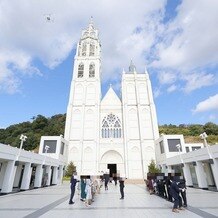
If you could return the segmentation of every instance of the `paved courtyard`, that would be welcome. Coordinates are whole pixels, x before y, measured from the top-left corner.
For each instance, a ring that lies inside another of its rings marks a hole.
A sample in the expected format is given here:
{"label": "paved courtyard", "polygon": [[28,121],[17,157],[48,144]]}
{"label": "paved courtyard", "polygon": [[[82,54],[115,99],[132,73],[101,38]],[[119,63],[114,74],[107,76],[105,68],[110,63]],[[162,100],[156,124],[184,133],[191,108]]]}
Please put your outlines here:
{"label": "paved courtyard", "polygon": [[70,191],[68,182],[62,185],[49,187],[41,189],[37,189],[8,195],[4,196],[0,196],[0,218],[17,218],[24,217],[28,218],[41,217],[46,218],[50,217],[55,218],[65,217],[98,218],[118,218],[123,217],[127,218],[166,217],[188,217],[192,218],[203,217],[218,217],[218,192],[212,192],[189,188],[187,196],[189,205],[187,209],[177,214],[171,212],[172,205],[173,204],[155,195],[149,195],[144,185],[132,184],[126,184],[125,189],[125,199],[120,201],[119,186],[116,187],[111,183],[108,191],[101,190],[101,193],[95,197],[95,201],[90,207],[86,207],[83,202],[81,202],[78,193],[75,194],[75,204],[71,205],[68,204],[69,194]]}

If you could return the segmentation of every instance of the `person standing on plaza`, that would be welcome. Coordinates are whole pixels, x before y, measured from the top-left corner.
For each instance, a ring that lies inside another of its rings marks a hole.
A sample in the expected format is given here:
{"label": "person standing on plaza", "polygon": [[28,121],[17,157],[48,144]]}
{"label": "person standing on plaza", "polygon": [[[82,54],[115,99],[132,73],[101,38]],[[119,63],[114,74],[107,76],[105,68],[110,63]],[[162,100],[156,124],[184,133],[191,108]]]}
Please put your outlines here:
{"label": "person standing on plaza", "polygon": [[184,178],[181,178],[179,184],[179,188],[181,188],[182,189],[181,194],[183,202],[183,206],[186,207],[187,207],[187,203],[186,192],[187,187],[186,189],[186,182]]}
{"label": "person standing on plaza", "polygon": [[117,174],[115,173],[113,175],[113,179],[116,187],[117,184]]}
{"label": "person standing on plaza", "polygon": [[108,184],[110,177],[109,178],[109,173],[106,173],[103,175],[105,187],[105,190],[108,190]]}
{"label": "person standing on plaza", "polygon": [[119,181],[120,189],[121,198],[119,199],[124,199],[124,186],[125,188],[124,183],[125,178],[124,177],[120,177]]}
{"label": "person standing on plaza", "polygon": [[148,181],[148,186],[147,184],[150,195],[152,195],[154,192],[153,182],[154,182],[152,178],[149,178]]}
{"label": "person standing on plaza", "polygon": [[83,201],[85,201],[86,197],[85,189],[86,185],[85,180],[82,176],[81,181],[81,196],[80,200]]}
{"label": "person standing on plaza", "polygon": [[70,187],[71,189],[71,193],[70,197],[69,204],[73,204],[76,202],[73,202],[73,196],[74,198],[76,184],[78,181],[73,174],[70,181],[71,185]]}
{"label": "person standing on plaza", "polygon": [[171,175],[168,175],[167,179],[166,180],[166,185],[167,197],[168,201],[172,202],[172,196],[170,192],[171,180]]}
{"label": "person standing on plaza", "polygon": [[91,179],[87,178],[86,181],[85,194],[86,192],[86,201],[85,202],[86,206],[90,206],[91,205],[92,195],[92,184]]}
{"label": "person standing on plaza", "polygon": [[170,192],[174,200],[174,204],[173,207],[172,212],[179,213],[178,209],[181,210],[183,210],[182,205],[182,200],[179,194],[182,189],[178,187],[179,182],[177,182],[175,178],[173,179],[175,180],[171,181],[170,190]]}

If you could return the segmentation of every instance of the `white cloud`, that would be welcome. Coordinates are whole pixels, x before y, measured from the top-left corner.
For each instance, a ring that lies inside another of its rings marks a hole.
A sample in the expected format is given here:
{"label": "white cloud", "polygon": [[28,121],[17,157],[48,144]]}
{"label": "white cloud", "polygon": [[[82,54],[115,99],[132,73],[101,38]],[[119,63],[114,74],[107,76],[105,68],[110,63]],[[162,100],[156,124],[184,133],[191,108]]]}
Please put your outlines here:
{"label": "white cloud", "polygon": [[[161,85],[169,85],[168,90],[169,92],[179,84],[172,86],[173,83],[181,81],[185,82],[183,89],[186,93],[202,87],[211,85],[215,80],[212,72],[208,73],[205,69],[208,66],[216,66],[218,62],[218,29],[216,28],[218,21],[218,14],[216,9],[218,6],[218,1],[213,0],[203,1],[205,0],[193,1],[183,0],[177,11],[178,13],[176,17],[171,19],[170,23],[163,24],[166,1],[159,0],[147,1],[139,0],[131,1],[119,0],[121,1],[109,0],[100,1],[96,0],[71,1],[67,0],[54,2],[41,0],[35,1],[31,0],[27,1],[23,0],[2,0],[0,11],[0,29],[5,31],[0,31],[0,91],[13,93],[19,90],[22,81],[22,77],[31,74],[42,74],[35,65],[35,60],[42,62],[45,66],[51,69],[63,62],[75,46],[78,41],[81,34],[81,29],[87,27],[90,16],[94,16],[94,21],[95,27],[99,29],[102,46],[102,76],[103,82],[116,78],[119,71],[122,72],[123,67],[127,70],[130,60],[133,59],[138,71],[143,73],[145,64],[161,69],[165,73],[159,73],[158,78]],[[46,17],[49,13],[53,22],[47,22]],[[205,79],[204,83],[199,80],[200,76]],[[199,73],[199,77],[196,72],[205,72]]]}
{"label": "white cloud", "polygon": [[204,87],[209,86],[215,83],[216,81],[215,77],[214,75],[209,73],[205,73],[201,72],[202,73],[197,73],[185,74],[184,73],[183,78],[186,82],[186,86],[185,84],[184,90],[187,94],[188,93],[194,90]]}
{"label": "white cloud", "polygon": [[[2,90],[15,92],[19,90],[19,86],[22,81],[22,76],[29,71],[40,73],[34,64],[35,59],[40,61],[47,67],[52,69],[64,61],[75,46],[79,39],[81,33],[81,29],[87,26],[91,16],[94,16],[94,24],[100,31],[100,39],[102,43],[102,59],[103,79],[108,78],[113,78],[117,72],[117,67],[123,68],[128,66],[130,59],[134,60],[135,64],[143,69],[145,62],[144,52],[149,50],[155,41],[156,36],[161,27],[160,23],[166,2],[161,0],[147,1],[137,0],[133,2],[109,0],[100,1],[96,0],[72,1],[64,0],[55,2],[40,0],[36,1],[14,0],[9,1],[1,0],[0,17],[0,34],[0,48],[1,65],[0,78],[5,78],[0,80],[0,85]],[[47,22],[46,17],[49,13],[52,18],[52,22]],[[15,50],[15,52],[12,59],[8,54],[12,54]],[[13,83],[6,85],[3,89],[4,84],[9,82]],[[11,66],[17,67],[15,71]]]}
{"label": "white cloud", "polygon": [[193,111],[195,113],[209,111],[215,110],[218,111],[218,94],[217,94],[213,96],[211,96],[207,99],[201,102],[199,102]]}
{"label": "white cloud", "polygon": [[173,85],[170,86],[167,90],[168,93],[170,93],[176,90],[177,90],[178,87],[177,86],[173,84]]}
{"label": "white cloud", "polygon": [[156,88],[155,90],[154,88],[154,98],[155,98],[159,97],[162,93],[160,88]]}
{"label": "white cloud", "polygon": [[155,46],[156,54],[156,61],[152,62],[151,66],[163,70],[165,69],[173,71],[179,71],[179,75],[178,80],[186,81],[182,90],[189,92],[202,87],[211,85],[215,82],[213,74],[216,73],[207,73],[208,67],[217,67],[218,59],[218,28],[216,28],[218,21],[218,15],[217,11],[218,5],[218,1],[214,0],[210,0],[206,1],[202,0],[196,1],[183,0],[177,9],[177,15],[175,19],[171,19],[171,22],[165,25],[165,30],[162,34],[162,40]]}
{"label": "white cloud", "polygon": [[175,82],[176,80],[176,74],[172,72],[160,72],[158,75],[158,79],[161,85],[162,84],[171,84]]}
{"label": "white cloud", "polygon": [[216,28],[218,21],[218,12],[217,14],[218,1],[212,0],[205,1],[203,0],[195,1],[183,0],[183,1],[177,10],[178,14],[176,18],[169,24],[164,36],[164,40],[160,43],[158,48],[159,60],[155,64],[162,67],[170,67],[176,69],[178,68],[186,70],[189,69],[204,66],[208,64],[217,64],[218,58],[218,29]]}

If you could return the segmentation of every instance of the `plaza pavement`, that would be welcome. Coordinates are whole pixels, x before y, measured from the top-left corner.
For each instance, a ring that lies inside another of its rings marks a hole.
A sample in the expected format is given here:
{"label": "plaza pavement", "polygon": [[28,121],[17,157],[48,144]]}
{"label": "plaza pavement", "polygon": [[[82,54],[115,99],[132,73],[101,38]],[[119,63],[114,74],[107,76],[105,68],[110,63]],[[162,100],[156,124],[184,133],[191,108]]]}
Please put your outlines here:
{"label": "plaza pavement", "polygon": [[80,201],[79,195],[76,193],[74,198],[75,204],[71,205],[68,204],[70,190],[69,183],[65,182],[64,184],[45,188],[31,190],[8,195],[0,196],[0,218],[18,218],[22,217],[29,218],[41,217],[44,218],[63,218],[67,217],[90,218],[123,218],[121,217],[130,218],[152,218],[185,217],[191,218],[204,217],[218,217],[218,192],[214,192],[196,189],[188,188],[187,193],[188,205],[189,205],[187,209],[176,214],[171,211],[172,205],[173,204],[155,195],[149,195],[145,188],[145,185],[141,184],[125,184],[125,199],[120,201],[119,186],[109,185],[109,190],[105,191],[102,189],[100,194],[95,196],[95,201],[90,207],[86,207],[82,201]]}

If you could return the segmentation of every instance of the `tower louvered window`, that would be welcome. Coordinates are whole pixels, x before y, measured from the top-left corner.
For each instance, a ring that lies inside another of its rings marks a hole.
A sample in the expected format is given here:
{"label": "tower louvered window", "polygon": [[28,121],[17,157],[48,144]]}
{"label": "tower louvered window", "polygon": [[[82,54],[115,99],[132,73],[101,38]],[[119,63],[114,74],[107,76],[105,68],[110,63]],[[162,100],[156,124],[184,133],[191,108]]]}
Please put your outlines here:
{"label": "tower louvered window", "polygon": [[90,46],[89,56],[94,56],[95,51],[95,47],[94,43],[91,43]]}
{"label": "tower louvered window", "polygon": [[118,117],[111,113],[104,118],[102,122],[102,138],[121,138],[122,134],[121,125],[120,119]]}
{"label": "tower louvered window", "polygon": [[78,78],[82,78],[84,74],[84,65],[82,62],[80,65],[79,63],[78,70]]}
{"label": "tower louvered window", "polygon": [[86,56],[86,52],[87,48],[86,42],[84,42],[82,46],[82,56]]}
{"label": "tower louvered window", "polygon": [[94,63],[91,63],[89,66],[89,77],[95,77],[95,67]]}

